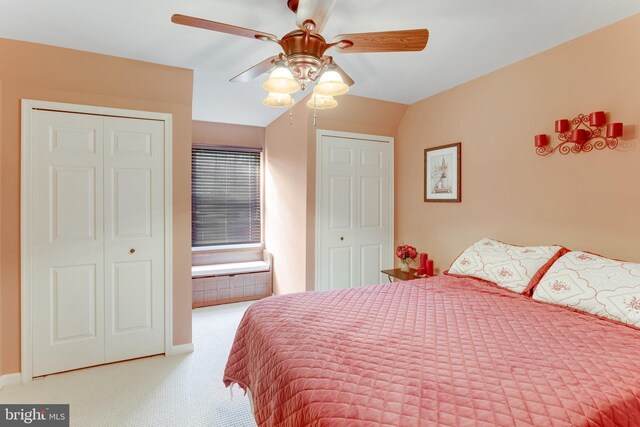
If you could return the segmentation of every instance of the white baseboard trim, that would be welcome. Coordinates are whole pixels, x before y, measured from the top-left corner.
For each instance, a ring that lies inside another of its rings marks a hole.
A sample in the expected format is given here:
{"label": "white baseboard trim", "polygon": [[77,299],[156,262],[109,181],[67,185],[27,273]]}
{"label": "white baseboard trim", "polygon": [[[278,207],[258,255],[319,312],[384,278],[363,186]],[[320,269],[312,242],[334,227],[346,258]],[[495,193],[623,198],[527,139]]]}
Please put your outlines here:
{"label": "white baseboard trim", "polygon": [[192,343],[187,343],[189,344],[176,345],[172,346],[166,354],[168,356],[174,356],[176,355],[190,353],[194,351],[194,344]]}
{"label": "white baseboard trim", "polygon": [[6,386],[11,385],[20,384],[22,380],[22,375],[18,372],[19,373],[8,374],[0,376],[0,389],[1,389]]}

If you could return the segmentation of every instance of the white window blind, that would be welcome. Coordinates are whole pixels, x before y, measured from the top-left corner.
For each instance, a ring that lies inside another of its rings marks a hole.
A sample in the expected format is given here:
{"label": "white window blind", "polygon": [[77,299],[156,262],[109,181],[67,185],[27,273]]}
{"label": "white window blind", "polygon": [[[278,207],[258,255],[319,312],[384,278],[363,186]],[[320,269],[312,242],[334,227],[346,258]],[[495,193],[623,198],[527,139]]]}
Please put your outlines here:
{"label": "white window blind", "polygon": [[261,243],[261,193],[260,189],[261,153],[257,151],[239,151],[228,149],[216,149],[194,146],[192,150],[192,247],[253,243]]}

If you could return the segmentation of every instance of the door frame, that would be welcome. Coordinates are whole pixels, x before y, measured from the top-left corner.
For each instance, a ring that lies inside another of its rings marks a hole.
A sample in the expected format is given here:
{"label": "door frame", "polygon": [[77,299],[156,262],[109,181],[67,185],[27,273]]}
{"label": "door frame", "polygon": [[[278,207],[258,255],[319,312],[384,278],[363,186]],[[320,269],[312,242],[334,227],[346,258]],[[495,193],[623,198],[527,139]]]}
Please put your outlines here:
{"label": "door frame", "polygon": [[314,290],[318,290],[318,285],[320,277],[320,253],[322,237],[320,231],[320,224],[322,184],[322,163],[321,148],[322,136],[335,137],[348,139],[367,140],[374,142],[379,142],[388,143],[390,147],[389,192],[389,198],[388,202],[391,207],[389,214],[389,241],[392,246],[388,260],[391,266],[394,262],[395,228],[395,204],[394,187],[395,165],[394,161],[395,143],[394,137],[346,132],[321,129],[316,130],[316,166],[315,225],[315,259]]}
{"label": "door frame", "polygon": [[32,380],[32,333],[33,329],[31,304],[32,288],[30,263],[32,254],[31,241],[32,237],[30,225],[33,221],[32,202],[32,187],[30,178],[32,170],[32,151],[31,128],[33,121],[33,110],[44,110],[70,113],[152,120],[164,122],[164,198],[165,202],[164,253],[165,274],[164,281],[165,318],[164,331],[164,349],[166,355],[172,354],[173,344],[173,213],[172,178],[172,114],[114,108],[23,99],[21,105],[21,204],[20,209],[21,229],[21,378],[23,383]]}

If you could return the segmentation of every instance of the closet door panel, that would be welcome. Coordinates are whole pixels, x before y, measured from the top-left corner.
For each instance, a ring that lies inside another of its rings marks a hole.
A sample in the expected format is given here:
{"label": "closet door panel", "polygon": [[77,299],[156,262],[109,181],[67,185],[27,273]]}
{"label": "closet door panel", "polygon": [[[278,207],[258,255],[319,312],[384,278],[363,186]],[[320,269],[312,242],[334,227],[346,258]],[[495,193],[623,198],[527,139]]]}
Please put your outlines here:
{"label": "closet door panel", "polygon": [[357,244],[357,219],[356,215],[357,197],[357,153],[355,141],[334,137],[324,137],[321,141],[320,153],[323,172],[320,179],[320,213],[317,219],[318,223],[319,263],[317,267],[323,274],[319,275],[319,280],[316,284],[316,290],[322,290],[355,287],[359,284],[359,274],[358,257],[355,253]]}
{"label": "closet door panel", "polygon": [[394,226],[390,222],[390,212],[393,207],[389,201],[390,191],[390,167],[391,149],[390,144],[384,142],[368,141],[357,141],[358,163],[357,175],[358,187],[357,220],[358,251],[360,258],[358,263],[361,269],[360,276],[360,286],[384,283],[387,277],[380,272],[387,267],[393,249],[393,244],[389,238],[389,229]]}
{"label": "closet door panel", "polygon": [[105,311],[106,357],[107,362],[164,353],[164,124],[158,121],[117,118],[105,118],[105,142],[104,153],[105,175],[105,280],[106,292]]}
{"label": "closet door panel", "polygon": [[152,169],[112,169],[114,194],[112,202],[116,205],[113,208],[114,222],[114,239],[124,239],[147,238],[151,237],[151,183]]}
{"label": "closet door panel", "polygon": [[32,292],[31,300],[32,326],[33,375],[37,376],[104,363],[104,332],[103,207],[103,169],[102,160],[103,138],[103,121],[101,117],[39,110],[34,112],[31,127],[31,191],[32,221],[30,225],[32,256],[28,261],[31,274]]}
{"label": "closet door panel", "polygon": [[316,290],[356,287],[387,282],[381,270],[392,267],[393,243],[389,236],[392,229],[391,214],[393,203],[390,198],[392,177],[391,170],[391,145],[386,141],[361,139],[354,135],[346,137],[323,135],[318,139],[320,160],[317,175],[319,184],[317,198],[318,207],[316,248],[318,252],[317,277]]}

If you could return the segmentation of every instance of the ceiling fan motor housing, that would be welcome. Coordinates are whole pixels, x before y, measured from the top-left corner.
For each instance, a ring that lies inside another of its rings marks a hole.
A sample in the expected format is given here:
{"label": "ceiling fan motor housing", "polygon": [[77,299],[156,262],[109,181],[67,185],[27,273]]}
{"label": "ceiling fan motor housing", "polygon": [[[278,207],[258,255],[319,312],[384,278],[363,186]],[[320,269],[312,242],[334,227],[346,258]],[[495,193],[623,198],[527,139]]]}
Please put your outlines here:
{"label": "ceiling fan motor housing", "polygon": [[307,54],[321,58],[327,49],[327,44],[325,40],[321,35],[308,32],[298,29],[287,34],[278,42],[282,48],[286,56],[297,54]]}
{"label": "ceiling fan motor housing", "polygon": [[294,74],[295,78],[300,82],[303,89],[312,81],[316,79],[325,62],[323,59],[324,54],[327,49],[327,44],[324,38],[320,35],[301,30],[294,30],[283,37],[279,42],[283,50],[289,66]]}

